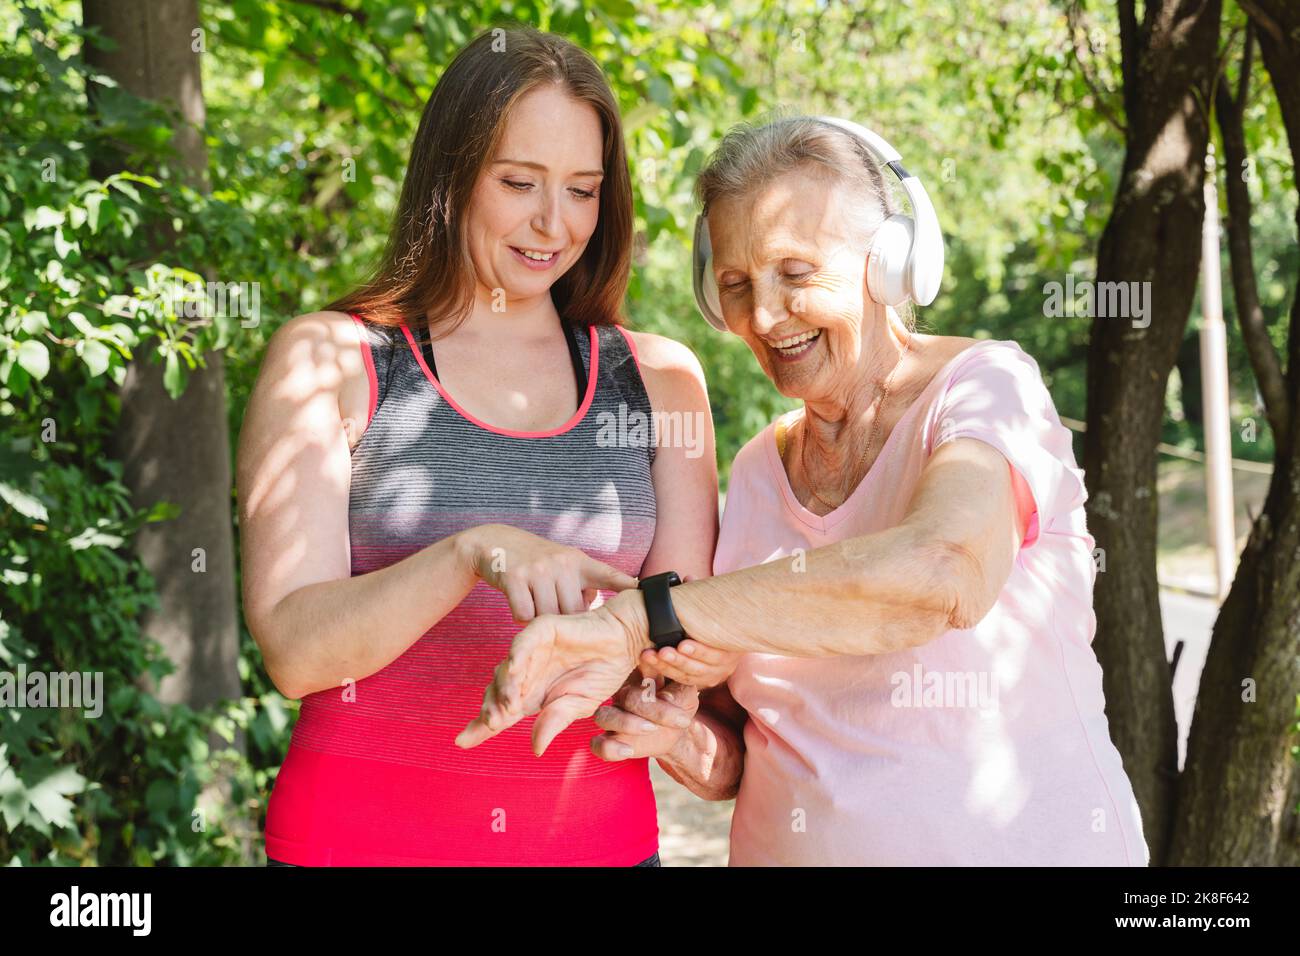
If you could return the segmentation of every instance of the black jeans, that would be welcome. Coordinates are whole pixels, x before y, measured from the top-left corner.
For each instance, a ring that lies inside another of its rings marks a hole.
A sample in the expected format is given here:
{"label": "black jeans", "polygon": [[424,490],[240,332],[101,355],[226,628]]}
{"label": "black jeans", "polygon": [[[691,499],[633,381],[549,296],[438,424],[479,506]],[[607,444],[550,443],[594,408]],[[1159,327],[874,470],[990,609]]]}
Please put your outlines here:
{"label": "black jeans", "polygon": [[[637,867],[661,867],[661,861],[657,852],[649,858],[635,865]],[[286,863],[272,859],[267,857],[267,867],[275,866],[292,867],[298,865]]]}

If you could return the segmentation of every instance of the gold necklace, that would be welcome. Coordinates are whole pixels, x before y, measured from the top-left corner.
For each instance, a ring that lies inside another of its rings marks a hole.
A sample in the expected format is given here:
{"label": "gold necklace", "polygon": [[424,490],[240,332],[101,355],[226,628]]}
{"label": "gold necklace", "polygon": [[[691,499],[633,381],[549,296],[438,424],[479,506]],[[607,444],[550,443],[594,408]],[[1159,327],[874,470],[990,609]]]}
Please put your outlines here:
{"label": "gold necklace", "polygon": [[[871,452],[881,422],[884,404],[888,397],[893,377],[911,348],[912,340],[909,333],[904,351],[899,357],[883,385],[878,387],[877,395],[873,403],[877,408],[871,432],[862,457],[858,464],[864,464]],[[822,497],[812,485],[809,479],[810,474],[806,464],[807,429],[805,412],[804,421],[804,433],[800,447],[800,463],[810,494],[825,506],[833,510],[843,505],[849,496],[848,494],[837,504],[833,504]]]}

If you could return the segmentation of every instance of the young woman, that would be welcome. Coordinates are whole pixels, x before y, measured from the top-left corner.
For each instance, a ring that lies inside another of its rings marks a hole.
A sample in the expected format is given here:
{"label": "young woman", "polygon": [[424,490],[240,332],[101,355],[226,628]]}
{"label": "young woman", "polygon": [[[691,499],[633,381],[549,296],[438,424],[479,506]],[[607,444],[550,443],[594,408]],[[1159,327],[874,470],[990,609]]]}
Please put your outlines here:
{"label": "young woman", "polygon": [[[303,706],[269,803],[265,837],[269,861],[300,865],[658,865],[656,813],[646,760],[609,764],[590,752],[595,723],[583,720],[537,758],[527,722],[472,753],[454,746],[455,733],[480,711],[481,693],[523,622],[543,613],[575,613],[659,570],[707,577],[717,533],[717,477],[707,397],[699,364],[686,347],[662,337],[626,331],[619,323],[630,264],[632,197],[616,101],[591,57],[563,39],[525,28],[480,35],[451,62],[424,109],[385,256],[371,281],[323,311],[295,317],[274,333],[244,420],[238,461],[245,615],[276,687]],[[656,447],[644,428],[662,414],[691,415],[705,427],[699,447]]]}

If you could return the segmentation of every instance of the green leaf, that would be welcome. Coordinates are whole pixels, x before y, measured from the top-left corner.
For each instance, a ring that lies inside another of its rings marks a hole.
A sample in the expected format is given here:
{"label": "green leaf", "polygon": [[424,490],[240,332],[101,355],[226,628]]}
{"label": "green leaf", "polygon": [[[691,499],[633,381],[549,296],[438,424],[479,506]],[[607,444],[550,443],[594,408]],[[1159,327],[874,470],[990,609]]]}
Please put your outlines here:
{"label": "green leaf", "polygon": [[96,331],[83,314],[75,311],[68,314],[68,319],[81,335],[85,337],[91,337],[95,335]]}
{"label": "green leaf", "polygon": [[410,31],[416,16],[416,9],[412,6],[401,5],[388,9],[375,28],[380,34],[393,39],[399,39]]}
{"label": "green leaf", "polygon": [[95,340],[88,340],[83,343],[81,357],[93,377],[97,377],[107,370],[111,356],[111,350],[102,342]]}
{"label": "green leaf", "polygon": [[80,252],[79,245],[75,242],[70,242],[65,239],[62,227],[59,227],[56,232],[54,240],[54,245],[56,253],[60,259],[66,259],[70,252]]}
{"label": "green leaf", "polygon": [[164,385],[170,396],[174,399],[179,397],[184,390],[185,378],[185,373],[176,352],[170,351],[166,354],[164,377]]}
{"label": "green leaf", "polygon": [[27,394],[30,381],[30,376],[20,365],[6,357],[4,361],[0,363],[0,377],[15,396],[23,396]]}
{"label": "green leaf", "polygon": [[3,819],[6,829],[11,833],[23,822],[30,804],[26,791],[16,774],[6,760],[6,745],[0,743],[0,815]]}
{"label": "green leaf", "polygon": [[5,483],[0,483],[0,496],[12,509],[25,517],[35,521],[44,522],[48,521],[48,514],[43,503],[32,495]]}
{"label": "green leaf", "polygon": [[152,176],[133,173],[128,171],[116,174],[115,180],[128,180],[146,185],[155,188],[161,188],[161,182]]}
{"label": "green leaf", "polygon": [[149,523],[174,519],[181,514],[182,510],[178,504],[168,501],[158,501],[152,506],[145,517],[145,522]]}
{"label": "green leaf", "polygon": [[87,214],[87,223],[92,234],[97,233],[100,213],[100,208],[102,204],[107,197],[105,193],[101,192],[92,192],[86,196],[84,201]]}
{"label": "green leaf", "polygon": [[17,352],[17,359],[19,364],[33,379],[42,380],[48,372],[50,360],[48,350],[44,343],[33,339],[28,339],[19,344]]}
{"label": "green leaf", "polygon": [[33,337],[41,335],[50,328],[47,314],[42,311],[32,311],[25,314],[21,320],[21,327],[24,332]]}
{"label": "green leaf", "polygon": [[74,537],[68,540],[67,545],[71,551],[79,551],[98,546],[113,548],[119,548],[123,543],[123,538],[119,536],[105,533],[95,528],[87,528]]}
{"label": "green leaf", "polygon": [[239,323],[237,315],[231,314],[213,316],[213,322],[217,332],[217,336],[214,347],[218,349],[226,349],[238,334]]}
{"label": "green leaf", "polygon": [[110,179],[108,183],[138,203],[142,202],[139,192],[134,186],[129,183],[114,179]]}
{"label": "green leaf", "polygon": [[47,776],[34,786],[28,789],[28,796],[32,807],[45,822],[61,828],[73,827],[74,823],[72,812],[75,805],[66,797],[84,792],[87,780],[80,775],[74,766],[63,766]]}
{"label": "green leaf", "polygon": [[29,230],[40,230],[62,225],[65,220],[64,213],[47,206],[42,205],[34,210],[24,211],[24,225]]}

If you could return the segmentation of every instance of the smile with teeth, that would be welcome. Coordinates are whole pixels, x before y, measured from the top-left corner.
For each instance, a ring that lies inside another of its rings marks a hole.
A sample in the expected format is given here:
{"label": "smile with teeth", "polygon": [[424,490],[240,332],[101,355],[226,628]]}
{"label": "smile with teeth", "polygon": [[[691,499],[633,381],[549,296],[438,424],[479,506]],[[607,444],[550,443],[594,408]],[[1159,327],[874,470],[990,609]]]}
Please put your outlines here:
{"label": "smile with teeth", "polygon": [[546,262],[551,260],[555,254],[554,252],[543,252],[512,247],[526,257],[535,261]]}
{"label": "smile with teeth", "polygon": [[808,349],[821,333],[821,329],[814,329],[779,341],[771,344],[773,348],[787,355],[799,353]]}

